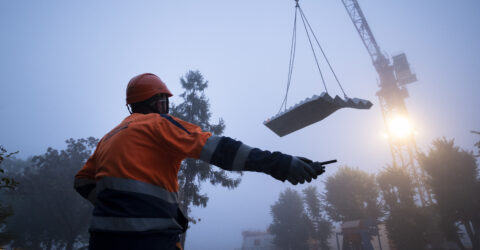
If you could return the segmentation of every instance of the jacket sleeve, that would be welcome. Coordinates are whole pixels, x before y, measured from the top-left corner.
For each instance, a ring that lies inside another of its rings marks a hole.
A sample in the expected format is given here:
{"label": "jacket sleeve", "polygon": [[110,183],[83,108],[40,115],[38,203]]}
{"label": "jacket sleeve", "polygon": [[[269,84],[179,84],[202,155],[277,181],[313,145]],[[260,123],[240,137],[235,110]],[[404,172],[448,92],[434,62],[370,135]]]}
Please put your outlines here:
{"label": "jacket sleeve", "polygon": [[193,158],[198,159],[201,151],[208,138],[212,135],[211,133],[202,131],[200,127],[169,115],[162,114],[160,122],[157,123],[157,127],[159,142],[164,145],[164,148],[177,157],[182,159],[185,158]]}
{"label": "jacket sleeve", "polygon": [[237,140],[228,137],[220,136],[215,136],[208,132],[203,132],[200,127],[177,118],[167,115],[160,115],[164,120],[158,123],[159,127],[161,142],[166,144],[167,150],[182,158],[188,157],[202,160],[226,170],[235,171],[253,171],[266,173],[279,180],[285,181],[287,177],[292,161],[292,156],[277,152],[264,151],[257,148],[250,147]]}
{"label": "jacket sleeve", "polygon": [[284,154],[280,152],[273,152],[261,150],[257,148],[253,148],[244,144],[240,141],[227,137],[214,135],[209,137],[202,149],[200,156],[200,159],[204,161],[226,170],[237,171],[249,171],[262,172],[270,175],[278,180],[285,181],[292,162],[292,156]]}
{"label": "jacket sleeve", "polygon": [[96,195],[95,187],[96,187],[95,175],[96,171],[95,158],[95,152],[87,161],[85,164],[75,176],[74,181],[74,187],[77,192],[83,197],[93,203],[95,201]]}

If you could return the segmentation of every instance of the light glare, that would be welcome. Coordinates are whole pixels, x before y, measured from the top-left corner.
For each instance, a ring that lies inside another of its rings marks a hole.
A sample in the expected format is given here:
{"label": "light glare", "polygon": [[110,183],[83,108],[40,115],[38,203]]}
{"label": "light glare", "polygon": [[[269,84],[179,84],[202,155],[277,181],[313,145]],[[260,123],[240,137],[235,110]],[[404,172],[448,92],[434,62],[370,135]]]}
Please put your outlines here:
{"label": "light glare", "polygon": [[390,119],[388,123],[388,127],[389,133],[392,137],[400,139],[406,138],[412,134],[413,130],[412,126],[410,122],[406,117],[400,116],[396,116],[391,119]]}

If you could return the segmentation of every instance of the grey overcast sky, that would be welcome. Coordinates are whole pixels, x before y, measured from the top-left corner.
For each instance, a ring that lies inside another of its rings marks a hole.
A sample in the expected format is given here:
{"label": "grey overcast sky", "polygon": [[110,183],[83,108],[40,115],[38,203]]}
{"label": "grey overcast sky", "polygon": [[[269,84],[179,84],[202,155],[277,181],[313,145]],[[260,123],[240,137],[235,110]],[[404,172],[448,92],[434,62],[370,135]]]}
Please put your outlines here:
{"label": "grey overcast sky", "polygon": [[[301,5],[349,96],[370,99],[374,104],[370,111],[342,109],[325,120],[282,138],[277,137],[261,123],[277,112],[285,94],[290,41],[294,10],[294,0],[193,1],[26,1],[1,0],[0,5],[0,116],[0,143],[10,151],[20,150],[20,157],[42,154],[48,147],[63,148],[66,138],[101,137],[128,115],[125,105],[125,87],[130,77],[143,72],[154,72],[165,81],[175,95],[182,92],[178,79],[189,70],[200,70],[210,84],[207,92],[215,120],[221,117],[227,122],[225,134],[256,147],[309,157],[316,160],[338,159],[339,164],[329,167],[325,175],[313,183],[322,190],[322,180],[334,173],[337,166],[350,165],[374,174],[391,161],[388,144],[381,136],[383,125],[377,97],[377,76],[370,58],[340,0],[300,0]],[[440,137],[453,138],[458,146],[471,151],[478,138],[469,130],[480,130],[480,79],[478,75],[480,67],[480,0],[424,0],[420,1],[360,0],[360,4],[381,49],[390,55],[404,51],[419,80],[409,86],[408,108],[418,132],[417,141],[420,150],[427,151],[432,140]],[[211,196],[207,208],[193,208],[193,215],[203,220],[189,230],[186,249],[233,249],[241,246],[241,230],[265,230],[271,221],[269,210],[280,192],[292,185],[277,182],[267,175],[246,173],[239,188],[232,190],[205,185],[203,190]],[[323,90],[304,32],[299,30],[297,55],[289,99],[292,105]],[[341,94],[331,77],[327,74],[327,85],[331,94]]]}

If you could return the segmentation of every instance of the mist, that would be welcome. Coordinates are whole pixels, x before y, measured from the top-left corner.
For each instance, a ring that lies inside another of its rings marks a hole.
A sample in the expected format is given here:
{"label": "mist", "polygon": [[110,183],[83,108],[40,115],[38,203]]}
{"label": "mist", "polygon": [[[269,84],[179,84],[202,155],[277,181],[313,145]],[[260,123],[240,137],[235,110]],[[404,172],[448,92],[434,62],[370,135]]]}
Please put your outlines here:
{"label": "mist", "polygon": [[[321,195],[327,192],[326,183],[336,178],[340,169],[354,169],[375,177],[393,162],[388,140],[382,136],[386,129],[377,93],[380,80],[370,57],[341,1],[299,1],[348,96],[370,100],[374,105],[368,110],[340,109],[325,119],[280,138],[262,123],[277,114],[286,92],[289,56],[295,7],[295,1],[213,1],[204,2],[113,1],[0,1],[0,73],[2,77],[0,96],[0,144],[7,152],[0,167],[6,171],[0,177],[13,178],[20,183],[14,188],[1,189],[1,206],[8,205],[18,197],[14,190],[34,190],[23,186],[27,176],[53,177],[59,170],[72,177],[64,184],[72,187],[65,195],[71,204],[83,204],[74,211],[89,214],[92,208],[73,189],[74,165],[72,171],[54,167],[42,172],[43,165],[31,159],[35,156],[47,156],[49,147],[60,152],[68,149],[67,139],[93,138],[100,139],[129,115],[125,102],[125,92],[128,81],[135,75],[147,72],[155,73],[166,83],[173,95],[170,102],[179,106],[184,100],[179,96],[184,90],[179,80],[190,71],[199,71],[209,84],[204,93],[209,102],[212,124],[224,119],[225,127],[222,135],[237,139],[250,146],[307,158],[317,161],[338,160],[336,164],[327,165],[323,174],[308,184],[291,185],[258,172],[228,173],[230,178],[241,178],[240,184],[232,189],[204,182],[199,192],[209,197],[206,207],[192,205],[189,215],[199,220],[190,224],[184,249],[242,249],[244,231],[266,232],[273,222],[272,207],[289,188],[302,197],[304,188],[315,187]],[[479,99],[480,37],[480,3],[475,1],[400,1],[396,2],[360,1],[360,5],[382,52],[389,56],[405,52],[418,81],[408,85],[408,97],[405,102],[415,134],[416,145],[425,158],[415,164],[427,167],[435,165],[435,152],[453,140],[450,152],[478,155],[480,137],[470,131],[480,131]],[[299,25],[295,63],[287,103],[289,107],[325,91],[303,28]],[[320,61],[330,95],[344,96],[324,61]],[[75,248],[80,248],[87,235],[88,222],[81,227]],[[321,215],[332,222],[333,229],[338,231],[341,223],[333,220],[325,209]],[[473,182],[478,181],[478,163],[474,162],[473,173]],[[378,201],[383,202],[382,189],[377,187]],[[66,248],[59,240],[54,246]],[[32,218],[41,210],[32,209]],[[50,185],[46,178],[40,185]],[[413,196],[414,201],[419,204],[419,196]],[[15,204],[24,208],[29,204]],[[73,208],[67,214],[75,215]],[[59,223],[52,220],[42,223]],[[83,166],[78,162],[77,171]],[[333,242],[330,249],[337,249]],[[302,207],[308,213],[307,204]]]}

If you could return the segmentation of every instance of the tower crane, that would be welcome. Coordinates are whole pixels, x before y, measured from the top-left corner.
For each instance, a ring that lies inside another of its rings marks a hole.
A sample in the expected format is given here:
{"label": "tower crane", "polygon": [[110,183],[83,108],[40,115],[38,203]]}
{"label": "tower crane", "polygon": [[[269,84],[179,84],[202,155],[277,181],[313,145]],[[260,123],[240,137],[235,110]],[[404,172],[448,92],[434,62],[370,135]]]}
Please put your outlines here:
{"label": "tower crane", "polygon": [[346,9],[359,35],[371,58],[379,77],[379,84],[380,90],[375,94],[378,96],[384,122],[388,132],[387,136],[394,166],[404,167],[413,174],[415,185],[421,201],[422,205],[431,200],[429,193],[423,184],[423,173],[419,168],[416,160],[417,148],[406,105],[404,100],[409,96],[406,85],[417,81],[416,74],[412,73],[405,54],[403,53],[394,56],[390,59],[388,56],[381,52],[380,48],[369,26],[357,0],[341,0]]}

